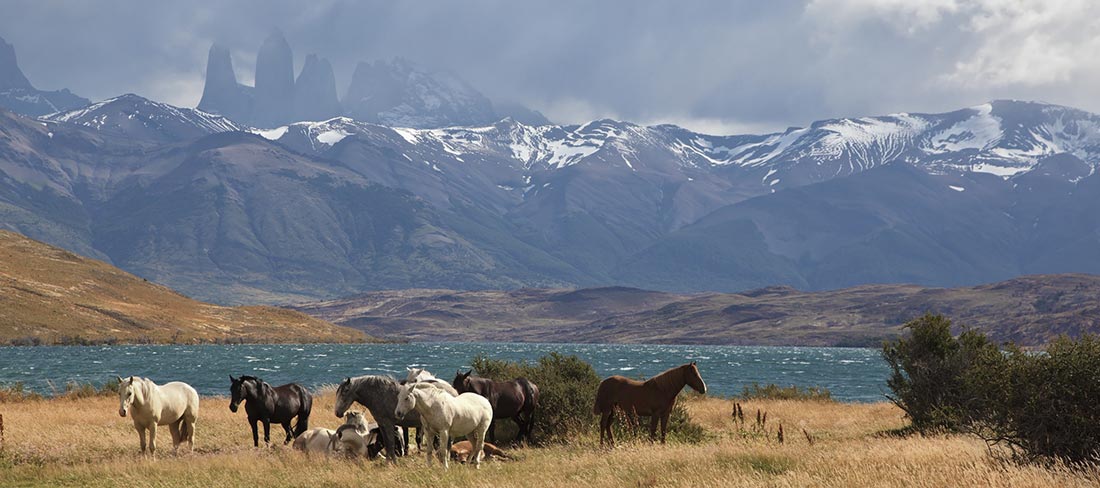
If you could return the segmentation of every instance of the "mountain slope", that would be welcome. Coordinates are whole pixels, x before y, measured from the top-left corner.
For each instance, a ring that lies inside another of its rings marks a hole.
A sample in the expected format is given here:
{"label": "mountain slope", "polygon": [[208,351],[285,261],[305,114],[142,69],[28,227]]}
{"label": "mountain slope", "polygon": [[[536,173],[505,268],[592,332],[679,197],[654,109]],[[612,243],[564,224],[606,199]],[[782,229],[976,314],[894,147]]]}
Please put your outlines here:
{"label": "mountain slope", "polygon": [[179,108],[166,104],[152,101],[133,94],[126,94],[74,110],[55,113],[40,118],[45,121],[64,122],[80,125],[146,142],[161,143],[184,141],[215,133],[237,131],[244,129],[223,116],[206,113],[196,109]]}
{"label": "mountain slope", "polygon": [[600,343],[633,343],[846,346],[878,346],[882,340],[900,335],[902,324],[927,312],[944,313],[960,325],[979,327],[997,341],[1011,340],[1023,345],[1040,345],[1064,333],[1074,338],[1085,333],[1100,334],[1100,305],[1094,301],[1100,290],[1100,276],[1066,274],[1021,277],[997,283],[961,288],[930,288],[912,285],[871,285],[824,292],[805,293],[786,287],[771,287],[734,294],[680,295],[620,287],[571,290],[528,289],[511,291],[408,290],[374,292],[346,298],[302,305],[298,310],[379,336],[425,341],[577,342]]}
{"label": "mountain slope", "polygon": [[508,119],[485,126],[436,129],[393,128],[342,117],[246,132],[220,116],[165,105],[128,95],[38,121],[0,111],[0,226],[112,263],[198,297],[223,303],[300,301],[386,288],[429,287],[465,289],[626,285],[675,291],[735,291],[781,283],[805,289],[827,289],[865,283],[912,282],[925,285],[958,286],[1003,279],[1024,273],[1091,271],[1100,260],[1100,223],[1092,209],[1100,205],[1096,116],[1063,107],[1005,100],[949,113],[829,120],[778,134],[713,136],[670,126],[647,127],[610,120],[563,126],[530,126]]}
{"label": "mountain slope", "polygon": [[144,342],[359,342],[371,339],[360,332],[331,324],[300,313],[278,308],[261,306],[228,308],[195,301],[168,289],[124,272],[103,262],[81,257],[12,232],[0,231],[0,343],[117,342],[127,343]]}

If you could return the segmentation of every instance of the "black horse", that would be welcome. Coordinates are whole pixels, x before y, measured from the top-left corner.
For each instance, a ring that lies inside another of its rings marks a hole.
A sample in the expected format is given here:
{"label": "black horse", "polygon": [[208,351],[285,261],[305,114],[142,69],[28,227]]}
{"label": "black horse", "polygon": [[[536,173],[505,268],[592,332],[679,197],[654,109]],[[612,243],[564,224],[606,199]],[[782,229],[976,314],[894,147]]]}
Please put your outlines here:
{"label": "black horse", "polygon": [[[231,397],[230,410],[235,413],[243,400],[252,432],[254,444],[258,448],[258,422],[262,422],[264,427],[264,442],[270,444],[270,423],[281,424],[286,433],[284,444],[288,443],[308,429],[308,421],[312,405],[312,396],[302,387],[295,383],[274,387],[258,378],[251,376],[243,376],[236,378],[230,376],[231,384]],[[298,418],[293,430],[291,428],[291,421],[294,417]]]}
{"label": "black horse", "polygon": [[490,425],[487,437],[489,441],[495,443],[495,419],[510,418],[515,421],[519,428],[516,440],[525,440],[532,442],[532,432],[534,421],[534,412],[538,405],[539,390],[535,384],[522,377],[511,381],[499,382],[486,378],[471,376],[472,370],[465,373],[458,371],[452,385],[459,393],[472,392],[487,398],[493,409],[494,422]]}

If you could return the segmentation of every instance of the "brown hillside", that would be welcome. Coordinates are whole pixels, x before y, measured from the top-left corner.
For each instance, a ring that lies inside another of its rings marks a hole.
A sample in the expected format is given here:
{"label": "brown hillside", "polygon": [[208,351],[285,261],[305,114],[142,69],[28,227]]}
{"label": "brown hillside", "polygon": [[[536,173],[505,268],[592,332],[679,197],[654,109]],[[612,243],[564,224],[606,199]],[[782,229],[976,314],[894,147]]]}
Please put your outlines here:
{"label": "brown hillside", "polygon": [[329,323],[295,311],[266,306],[224,307],[200,302],[120,270],[104,262],[82,257],[11,232],[0,230],[0,344],[23,343],[149,342],[162,343],[229,342],[360,342],[370,339],[363,332]]}
{"label": "brown hillside", "polygon": [[1013,341],[1024,346],[1041,345],[1062,334],[1075,337],[1085,333],[1100,334],[1100,276],[1080,274],[1026,276],[992,284],[955,288],[931,288],[912,285],[870,285],[823,292],[803,292],[787,287],[772,287],[739,293],[673,294],[618,287],[575,290],[531,289],[503,291],[400,290],[374,292],[342,299],[307,304],[297,308],[307,313],[378,336],[424,341],[458,341],[545,342],[848,346],[874,346],[901,333],[903,323],[927,312],[942,313],[958,324],[981,328],[997,341]]}

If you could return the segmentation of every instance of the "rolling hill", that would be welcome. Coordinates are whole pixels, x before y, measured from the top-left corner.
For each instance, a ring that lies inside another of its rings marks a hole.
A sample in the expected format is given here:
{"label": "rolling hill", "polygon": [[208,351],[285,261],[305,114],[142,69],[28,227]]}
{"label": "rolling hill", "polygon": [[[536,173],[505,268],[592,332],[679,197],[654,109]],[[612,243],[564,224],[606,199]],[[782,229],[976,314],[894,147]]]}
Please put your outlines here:
{"label": "rolling hill", "polygon": [[996,341],[1010,341],[1029,346],[1040,345],[1062,334],[1075,337],[1085,333],[1100,333],[1100,276],[1079,274],[1025,276],[991,284],[956,288],[935,288],[912,285],[869,285],[824,292],[802,292],[789,287],[770,287],[739,293],[674,294],[621,287],[572,290],[550,289],[525,289],[509,291],[404,290],[374,292],[341,299],[301,305],[298,310],[378,336],[423,341],[477,341],[838,346],[877,346],[885,339],[898,336],[904,323],[927,312],[945,314],[957,324],[982,329]]}
{"label": "rolling hill", "polygon": [[8,231],[0,231],[0,344],[108,343],[305,342],[364,342],[372,339],[359,331],[336,325],[290,310],[266,306],[225,307],[196,301],[96,260],[85,258]]}

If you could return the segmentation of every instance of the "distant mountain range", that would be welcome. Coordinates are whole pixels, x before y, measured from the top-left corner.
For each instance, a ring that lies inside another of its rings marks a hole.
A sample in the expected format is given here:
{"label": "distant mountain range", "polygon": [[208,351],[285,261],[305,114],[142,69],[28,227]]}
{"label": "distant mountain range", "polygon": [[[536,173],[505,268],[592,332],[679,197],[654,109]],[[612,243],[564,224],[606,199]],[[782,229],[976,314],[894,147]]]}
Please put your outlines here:
{"label": "distant mountain range", "polygon": [[1098,116],[1070,108],[1033,102],[999,101],[943,114],[909,114],[825,121],[775,134],[714,136],[667,125],[648,127],[606,119],[582,125],[529,126],[508,118],[482,127],[430,129],[393,128],[342,117],[259,130],[248,128],[221,116],[126,95],[37,120],[0,112],[0,226],[109,262],[197,297],[221,303],[302,301],[391,288],[495,289],[620,285],[679,292],[736,291],[780,284],[815,291],[879,282],[955,286],[1000,280],[1023,274],[1066,272],[1100,273],[1100,177],[1094,173],[1100,156]]}
{"label": "distant mountain range", "polygon": [[299,306],[298,310],[378,336],[420,341],[456,341],[633,343],[832,346],[878,346],[885,340],[900,336],[904,323],[925,313],[942,313],[953,319],[958,331],[964,326],[979,328],[997,342],[1010,341],[1026,346],[1042,345],[1062,334],[1072,337],[1100,332],[1100,275],[1063,274],[1021,277],[985,285],[957,288],[932,288],[913,285],[868,285],[825,292],[802,292],[789,287],[770,287],[734,294],[706,293],[683,295],[621,287],[570,290],[552,289],[523,289],[508,291],[404,290],[380,291]]}
{"label": "distant mountain range", "polygon": [[197,109],[223,115],[239,123],[262,128],[272,128],[303,120],[316,121],[346,115],[362,121],[391,126],[425,128],[487,125],[507,116],[513,116],[535,125],[550,124],[541,114],[516,104],[504,103],[496,105],[456,75],[445,72],[429,72],[402,58],[358,63],[343,100],[338,99],[335,77],[329,61],[314,54],[308,55],[298,76],[294,77],[292,48],[280,31],[274,30],[262,44],[257,54],[254,87],[238,83],[229,50],[217,44],[210,47],[204,92]]}
{"label": "distant mountain range", "polygon": [[[516,117],[500,117],[499,107],[455,77],[424,71],[403,60],[360,64],[344,99],[339,101],[329,62],[311,54],[296,78],[289,43],[275,31],[259,49],[255,88],[238,84],[227,49],[211,47],[204,98],[197,109],[179,108],[130,94],[56,111],[39,104],[18,113],[0,110],[0,226],[108,263],[202,299],[221,303],[305,301],[393,288],[493,289],[627,286],[676,292],[730,292],[776,285],[819,291],[880,282],[956,287],[1042,273],[1100,273],[1100,115],[1046,103],[1001,100],[940,114],[907,114],[827,120],[773,134],[707,135],[670,125],[646,126],[606,119],[579,125],[552,125],[512,105]],[[34,90],[16,65],[13,48],[0,43],[0,87]]]}

